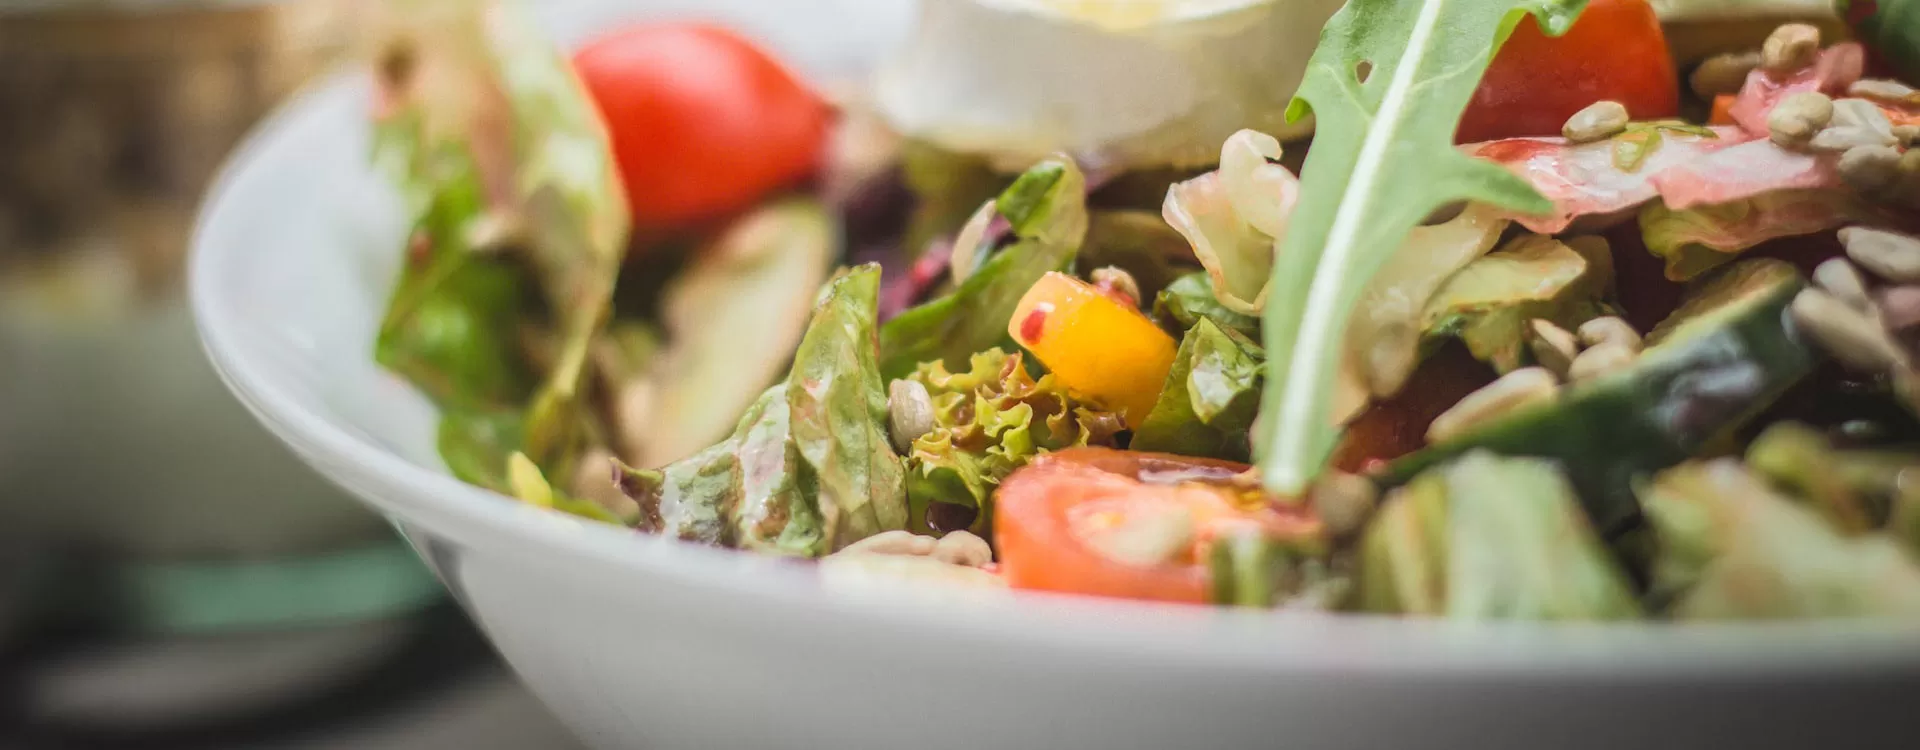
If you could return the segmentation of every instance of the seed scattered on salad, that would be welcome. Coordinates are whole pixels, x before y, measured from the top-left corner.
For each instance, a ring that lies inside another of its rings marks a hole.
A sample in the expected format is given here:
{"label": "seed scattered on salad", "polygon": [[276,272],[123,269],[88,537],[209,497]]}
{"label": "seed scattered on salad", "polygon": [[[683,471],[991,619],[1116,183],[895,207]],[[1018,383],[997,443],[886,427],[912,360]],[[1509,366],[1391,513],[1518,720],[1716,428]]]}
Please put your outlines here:
{"label": "seed scattered on salad", "polygon": [[[1210,105],[1147,138],[1084,144],[1039,121],[1014,136],[917,123],[856,92],[826,101],[754,42],[710,25],[659,23],[612,31],[567,60],[533,34],[476,34],[481,14],[524,10],[516,3],[428,0],[397,7],[372,48],[409,69],[379,81],[374,158],[405,189],[415,226],[373,356],[440,406],[439,452],[454,476],[531,504],[670,540],[808,560],[834,592],[890,581],[933,592],[1030,590],[1154,601],[1483,620],[1758,619],[1920,615],[1920,173],[1920,74],[1899,51],[1920,48],[1920,31],[1852,17],[1846,35],[1787,23],[1750,49],[1674,43],[1648,0],[1589,0],[1575,20],[1552,15],[1502,33],[1502,0],[1353,0],[1329,21],[1298,90],[1323,136],[1308,146],[1254,110]],[[1425,17],[1450,41],[1411,58],[1403,27]],[[1393,70],[1354,94],[1352,70]],[[711,65],[663,57],[671,47]]]}

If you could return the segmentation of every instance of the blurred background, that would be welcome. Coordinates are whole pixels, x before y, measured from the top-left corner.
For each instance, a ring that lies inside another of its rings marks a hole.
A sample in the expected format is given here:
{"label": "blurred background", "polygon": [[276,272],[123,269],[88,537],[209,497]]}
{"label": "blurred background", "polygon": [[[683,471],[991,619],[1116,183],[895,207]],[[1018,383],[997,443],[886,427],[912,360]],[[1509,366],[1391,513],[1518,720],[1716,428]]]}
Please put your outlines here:
{"label": "blurred background", "polygon": [[201,355],[184,298],[183,262],[198,200],[228,153],[259,120],[305,83],[348,62],[351,0],[0,0],[0,748],[571,748],[577,746],[517,684],[388,525],[318,479],[266,435],[227,393]]}

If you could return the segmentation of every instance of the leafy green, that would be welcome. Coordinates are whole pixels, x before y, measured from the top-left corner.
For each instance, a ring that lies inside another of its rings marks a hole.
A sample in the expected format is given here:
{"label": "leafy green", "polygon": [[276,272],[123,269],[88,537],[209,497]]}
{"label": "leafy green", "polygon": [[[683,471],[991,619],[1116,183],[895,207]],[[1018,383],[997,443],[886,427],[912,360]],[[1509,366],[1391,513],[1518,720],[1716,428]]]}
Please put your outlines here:
{"label": "leafy green", "polygon": [[1478,450],[1440,468],[1424,473],[1389,498],[1362,537],[1357,606],[1365,611],[1439,616],[1466,621],[1515,620],[1609,620],[1635,618],[1641,613],[1627,580],[1593,531],[1570,485],[1549,460],[1504,458]]}
{"label": "leafy green", "polygon": [[902,462],[887,443],[887,398],[877,372],[874,331],[880,271],[876,264],[841,271],[822,288],[787,380],[768,389],[747,409],[731,436],[713,446],[657,470],[622,469],[621,489],[639,504],[641,529],[682,539],[797,556],[817,557],[879,532],[906,528],[907,514]]}
{"label": "leafy green", "polygon": [[1244,461],[1250,453],[1248,432],[1258,409],[1264,354],[1252,341],[1203,317],[1184,337],[1158,401],[1136,429],[1132,449]]}
{"label": "leafy green", "polygon": [[902,244],[908,252],[916,255],[938,238],[954,234],[982,203],[992,199],[1009,185],[1009,180],[991,167],[985,159],[943,149],[921,140],[907,139],[901,146],[900,163],[905,183],[916,200]]}
{"label": "leafy green", "polygon": [[1587,258],[1570,247],[1546,236],[1528,235],[1474,261],[1448,279],[1429,300],[1421,316],[1421,328],[1428,338],[1457,336],[1476,358],[1489,363],[1504,374],[1524,365],[1526,329],[1530,320],[1541,317],[1571,328],[1599,314],[1598,304],[1592,297],[1593,284],[1581,284],[1591,273]]}
{"label": "leafy green", "polygon": [[1022,354],[994,348],[974,355],[967,370],[952,373],[940,362],[929,362],[908,377],[926,387],[935,409],[934,429],[915,440],[907,459],[907,488],[912,524],[916,530],[930,530],[929,511],[936,503],[963,506],[975,511],[970,529],[981,534],[991,529],[992,492],[1005,477],[1041,453],[1075,446],[1113,446],[1124,424],[1118,415],[1080,402],[1054,383],[1051,374],[1035,379],[1024,366]]}
{"label": "leafy green", "polygon": [[1665,275],[1672,281],[1686,281],[1737,258],[1744,251],[1771,239],[1813,234],[1852,222],[1876,220],[1876,214],[1863,200],[1849,191],[1827,190],[1778,190],[1743,200],[1676,211],[1657,200],[1641,209],[1638,219],[1646,246],[1652,254],[1665,260]]}
{"label": "leafy green", "polygon": [[781,376],[807,325],[809,309],[840,248],[838,223],[816,200],[790,199],[761,207],[735,223],[709,246],[698,252],[692,264],[669,284],[661,310],[672,341],[649,376],[655,394],[644,426],[637,431],[645,442],[629,448],[648,464],[664,464],[684,457],[724,437],[759,393]]}
{"label": "leafy green", "polygon": [[1814,511],[1782,497],[1733,458],[1681,465],[1665,472],[1640,489],[1643,505],[1661,543],[1654,570],[1655,593],[1674,598],[1673,615],[1684,620],[1868,617],[1873,616],[1920,617],[1920,568],[1892,541],[1878,533],[1849,538],[1832,528]]}
{"label": "leafy green", "polygon": [[1259,336],[1259,319],[1253,316],[1237,313],[1220,304],[1207,274],[1203,272],[1195,272],[1177,278],[1157,295],[1154,306],[1154,316],[1164,324],[1176,324],[1180,330],[1190,329],[1204,318],[1213,320],[1218,326],[1249,337]]}
{"label": "leafy green", "polygon": [[874,333],[880,275],[879,265],[871,264],[837,274],[822,292],[806,332],[797,351],[787,393],[793,440],[820,496],[820,510],[835,548],[883,531],[905,528],[908,522],[902,461],[889,447],[886,381],[879,375]]}
{"label": "leafy green", "polygon": [[[382,362],[426,361],[444,374],[449,363],[467,370],[496,368],[508,349],[499,321],[522,318],[518,293],[507,294],[496,281],[494,295],[459,294],[461,311],[440,301],[448,284],[474,272],[473,252],[509,252],[533,270],[559,345],[529,404],[522,436],[524,451],[546,472],[564,475],[594,437],[594,419],[580,392],[590,348],[608,317],[618,265],[624,255],[629,219],[602,121],[567,60],[513,4],[408,0],[380,7],[390,25],[373,159],[395,177],[425,230],[429,260],[422,271],[402,281],[381,333]],[[439,316],[435,335],[444,335],[449,321],[474,333],[458,345],[421,344],[419,313]],[[428,358],[426,354],[465,351],[466,359]],[[418,380],[422,368],[397,367]]]}
{"label": "leafy green", "polygon": [[964,280],[953,293],[911,309],[888,321],[880,330],[881,372],[888,379],[904,378],[923,362],[940,361],[951,367],[962,367],[973,353],[1012,343],[1006,332],[1007,323],[1023,294],[1047,272],[1065,270],[1073,261],[1088,229],[1084,177],[1071,160],[1059,156],[1041,162],[1021,175],[996,201],[997,211],[1010,222],[1016,242],[990,258]]}
{"label": "leafy green", "polygon": [[464,482],[511,495],[512,491],[506,474],[508,458],[519,450],[523,414],[516,410],[449,409],[444,411],[437,432],[437,449],[453,476]]}
{"label": "leafy green", "polygon": [[1263,330],[1270,359],[1258,449],[1265,486],[1285,496],[1300,497],[1330,453],[1338,434],[1332,403],[1345,327],[1365,287],[1415,227],[1443,206],[1469,199],[1527,213],[1547,213],[1552,204],[1506,168],[1459,153],[1452,144],[1454,130],[1496,48],[1529,11],[1549,35],[1563,33],[1584,6],[1582,0],[1352,0],[1327,23],[1288,118],[1296,120],[1312,110],[1318,135],[1305,164],[1300,199],[1288,225],[1271,273]]}
{"label": "leafy green", "polygon": [[1292,173],[1272,161],[1281,158],[1281,145],[1271,135],[1244,129],[1227,138],[1221,149],[1220,169],[1170,186],[1161,212],[1165,221],[1188,240],[1197,259],[1206,270],[1220,305],[1243,315],[1259,315],[1266,303],[1268,278],[1273,266],[1277,239],[1283,235],[1299,195],[1299,183]]}

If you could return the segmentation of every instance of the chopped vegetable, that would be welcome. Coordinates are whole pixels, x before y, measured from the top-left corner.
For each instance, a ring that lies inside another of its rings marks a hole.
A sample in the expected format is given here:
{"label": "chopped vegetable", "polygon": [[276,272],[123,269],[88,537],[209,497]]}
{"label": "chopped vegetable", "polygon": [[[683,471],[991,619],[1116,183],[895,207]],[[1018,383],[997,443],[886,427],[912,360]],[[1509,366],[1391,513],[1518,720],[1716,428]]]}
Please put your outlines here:
{"label": "chopped vegetable", "polygon": [[[969,369],[954,373],[939,362],[928,363],[909,377],[927,388],[934,412],[932,429],[913,440],[906,461],[910,522],[914,528],[939,532],[964,528],[983,533],[992,525],[992,493],[1006,476],[1041,453],[1073,447],[1113,446],[1124,424],[1117,414],[1097,409],[1067,393],[1050,373],[1035,379],[1023,365],[1023,355],[992,349],[974,356]],[[944,520],[958,517],[959,524]]]}
{"label": "chopped vegetable", "polygon": [[1596,101],[1621,102],[1633,118],[1645,120],[1677,115],[1679,84],[1658,17],[1646,0],[1591,0],[1570,30],[1549,37],[1532,19],[1523,19],[1495,55],[1459,124],[1458,137],[1461,142],[1476,142],[1508,137],[1558,134],[1569,117]]}
{"label": "chopped vegetable", "polygon": [[996,210],[1009,221],[1016,241],[991,257],[949,295],[907,311],[887,322],[880,330],[881,372],[889,379],[903,377],[924,362],[939,360],[956,369],[964,366],[973,353],[1007,343],[1006,326],[1022,296],[1047,273],[1065,269],[1072,262],[1087,232],[1088,218],[1084,201],[1085,178],[1071,160],[1059,158],[1045,161],[1027,171],[998,197]]}
{"label": "chopped vegetable", "polygon": [[1138,426],[1152,409],[1174,361],[1176,342],[1129,302],[1124,302],[1072,277],[1056,272],[1042,277],[1020,300],[1006,324],[1006,333],[1048,367],[1064,388],[1120,413],[1129,425]]}
{"label": "chopped vegetable", "polygon": [[1878,212],[1851,192],[1835,190],[1780,190],[1725,204],[1699,206],[1679,212],[1658,201],[1650,204],[1639,214],[1639,223],[1649,250],[1666,261],[1666,278],[1675,281],[1687,281],[1708,270],[1732,261],[1743,251],[1773,239],[1811,234],[1835,228],[1851,221],[1878,218]]}
{"label": "chopped vegetable", "polygon": [[1645,507],[1662,546],[1653,572],[1656,591],[1676,599],[1672,615],[1681,620],[1750,619],[1805,617],[1920,617],[1920,567],[1890,540],[1878,535],[1850,539],[1835,531],[1810,510],[1779,496],[1730,458],[1681,466],[1662,474],[1642,490]]}
{"label": "chopped vegetable", "polygon": [[815,201],[796,199],[769,204],[745,216],[710,245],[696,253],[694,261],[667,288],[662,311],[672,342],[645,377],[652,407],[635,430],[646,441],[625,451],[644,465],[659,465],[678,460],[725,437],[757,394],[782,374],[805,329],[810,308],[840,246],[836,223]]}
{"label": "chopped vegetable", "polygon": [[796,184],[819,167],[834,116],[829,106],[764,50],[730,30],[702,23],[654,23],[619,29],[585,45],[574,57],[574,64],[606,121],[632,215],[644,228],[681,229],[745,210],[768,192]]}
{"label": "chopped vegetable", "polygon": [[1622,572],[1596,536],[1565,478],[1548,461],[1500,457],[1478,450],[1422,475],[1392,495],[1369,525],[1360,547],[1355,606],[1362,611],[1432,616],[1471,621],[1506,620],[1609,620],[1637,618],[1641,610]]}
{"label": "chopped vegetable", "polygon": [[1204,273],[1192,273],[1175,280],[1157,295],[1153,308],[1154,315],[1164,325],[1186,330],[1198,324],[1203,318],[1212,320],[1216,325],[1255,339],[1259,334],[1259,318],[1235,312],[1220,304],[1208,276]]}
{"label": "chopped vegetable", "polygon": [[1695,297],[1708,302],[1682,311],[1688,318],[1674,324],[1625,371],[1571,386],[1552,405],[1528,409],[1471,430],[1463,436],[1395,461],[1379,478],[1389,486],[1401,485],[1427,469],[1481,448],[1505,455],[1559,459],[1598,529],[1611,534],[1639,515],[1631,486],[1636,477],[1683,462],[1741,425],[1811,370],[1819,357],[1785,319],[1786,306],[1804,285],[1797,273],[1748,273],[1749,264],[1738,264],[1721,271],[1728,285],[1705,285]]}
{"label": "chopped vegetable", "polygon": [[1259,534],[1308,553],[1325,548],[1319,521],[1295,509],[1269,505],[1256,494],[1222,484],[1246,467],[1212,460],[1084,448],[1045,455],[1007,479],[1001,489],[995,529],[1004,575],[1014,588],[1162,601],[1205,602],[1213,589],[1209,563],[1213,541],[1229,534]]}
{"label": "chopped vegetable", "polygon": [[1283,495],[1300,497],[1324,464],[1338,437],[1338,424],[1332,417],[1342,335],[1362,290],[1413,228],[1441,207],[1462,200],[1476,200],[1529,213],[1545,212],[1551,205],[1523,181],[1495,165],[1471,159],[1452,149],[1449,124],[1457,122],[1495,49],[1525,14],[1534,13],[1551,36],[1566,31],[1583,3],[1573,0],[1562,2],[1352,0],[1326,25],[1291,116],[1316,115],[1319,133],[1305,164],[1300,201],[1288,224],[1270,279],[1263,329],[1270,370],[1262,407],[1262,431],[1255,441],[1266,488]]}
{"label": "chopped vegetable", "polygon": [[1590,267],[1587,258],[1566,244],[1536,235],[1527,235],[1496,251],[1474,261],[1448,279],[1428,301],[1422,313],[1420,328],[1429,337],[1451,336],[1460,338],[1474,355],[1505,374],[1524,365],[1526,328],[1531,320],[1546,319],[1570,328],[1599,314],[1598,293],[1605,289],[1606,280],[1594,278],[1601,270]]}
{"label": "chopped vegetable", "polygon": [[1186,333],[1156,404],[1136,428],[1131,447],[1136,450],[1244,461],[1250,456],[1249,430],[1257,409],[1265,355],[1256,344],[1243,336],[1203,318]]}

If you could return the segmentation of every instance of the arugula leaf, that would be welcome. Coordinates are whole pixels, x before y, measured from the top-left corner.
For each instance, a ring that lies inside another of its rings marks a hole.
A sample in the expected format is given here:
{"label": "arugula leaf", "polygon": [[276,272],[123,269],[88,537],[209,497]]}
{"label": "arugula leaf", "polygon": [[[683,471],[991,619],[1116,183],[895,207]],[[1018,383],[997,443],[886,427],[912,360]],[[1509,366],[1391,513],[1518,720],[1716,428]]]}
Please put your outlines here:
{"label": "arugula leaf", "polygon": [[1089,220],[1085,204],[1085,178],[1075,164],[1064,156],[1043,161],[1027,171],[999,196],[995,209],[1010,222],[1016,241],[975,269],[952,294],[911,309],[888,321],[880,330],[880,372],[888,380],[904,377],[924,362],[940,361],[953,368],[964,367],[972,353],[1003,345],[1012,348],[1005,328],[1022,295],[1047,272],[1065,270],[1072,262],[1086,234]]}
{"label": "arugula leaf", "polygon": [[1299,498],[1329,455],[1340,431],[1331,413],[1344,330],[1362,291],[1415,227],[1441,207],[1467,199],[1527,213],[1547,213],[1553,205],[1522,179],[1502,167],[1461,154],[1451,143],[1455,128],[1495,50],[1529,11],[1548,34],[1563,34],[1584,6],[1584,0],[1352,0],[1327,23],[1288,118],[1296,121],[1311,111],[1317,122],[1316,141],[1304,165],[1302,189],[1272,269],[1263,327],[1270,359],[1257,449],[1264,483],[1270,491]]}
{"label": "arugula leaf", "polygon": [[1165,326],[1168,322],[1176,323],[1181,330],[1189,329],[1200,323],[1202,319],[1211,319],[1216,325],[1249,337],[1259,337],[1259,318],[1236,312],[1219,303],[1207,272],[1195,272],[1176,279],[1157,295],[1154,306],[1154,315]]}
{"label": "arugula leaf", "polygon": [[791,415],[792,438],[818,492],[820,511],[834,549],[880,532],[907,528],[908,519],[902,462],[889,445],[887,387],[878,369],[875,336],[880,267],[875,263],[842,272],[829,281],[816,304],[811,323],[797,351],[787,394]]}
{"label": "arugula leaf", "polygon": [[1258,408],[1264,353],[1251,340],[1204,317],[1186,333],[1159,399],[1134,434],[1131,449],[1245,461],[1250,452],[1248,432]]}

